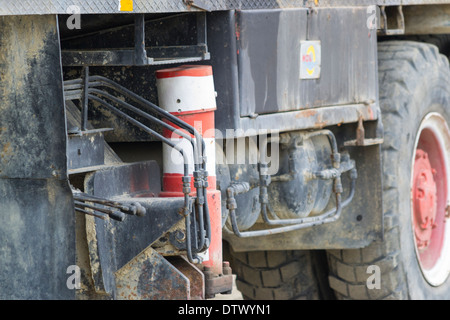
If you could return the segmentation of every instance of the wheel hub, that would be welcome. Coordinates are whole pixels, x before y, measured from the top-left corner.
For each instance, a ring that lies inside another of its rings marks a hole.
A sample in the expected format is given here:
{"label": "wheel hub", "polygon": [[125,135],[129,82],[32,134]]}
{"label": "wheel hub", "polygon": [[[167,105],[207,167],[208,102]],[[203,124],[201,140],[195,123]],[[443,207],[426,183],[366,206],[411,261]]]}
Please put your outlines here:
{"label": "wheel hub", "polygon": [[425,249],[429,246],[433,228],[436,227],[435,221],[436,217],[436,209],[437,189],[434,177],[436,171],[431,166],[427,152],[418,148],[416,152],[414,165],[413,190],[414,218],[414,228],[417,246],[419,250]]}
{"label": "wheel hub", "polygon": [[419,126],[411,165],[412,171],[410,183],[411,201],[411,219],[413,238],[415,245],[416,255],[421,271],[428,283],[434,286],[439,286],[444,283],[450,274],[450,224],[447,220],[450,196],[449,182],[450,174],[450,131],[444,118],[439,113],[433,112],[426,115]]}

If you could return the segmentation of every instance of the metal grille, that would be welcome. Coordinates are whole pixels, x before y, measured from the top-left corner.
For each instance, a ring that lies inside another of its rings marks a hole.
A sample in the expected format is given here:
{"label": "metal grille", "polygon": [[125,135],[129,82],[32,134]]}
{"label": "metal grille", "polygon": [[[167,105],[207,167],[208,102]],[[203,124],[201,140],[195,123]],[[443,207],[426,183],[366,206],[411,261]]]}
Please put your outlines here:
{"label": "metal grille", "polygon": [[[0,15],[24,15],[47,14],[66,14],[71,6],[77,6],[80,10],[80,14],[104,14],[121,13],[126,14],[130,12],[119,12],[119,0],[23,0],[19,1],[15,0],[2,0],[0,3]],[[236,9],[263,9],[286,8],[294,8],[315,6],[314,0],[213,0],[203,0],[208,3],[212,11]],[[170,12],[199,11],[194,7],[189,7],[181,0],[133,0],[133,13],[155,13]],[[395,5],[434,4],[450,4],[450,0],[318,0],[318,7],[345,6],[366,6],[375,4],[380,5]]]}

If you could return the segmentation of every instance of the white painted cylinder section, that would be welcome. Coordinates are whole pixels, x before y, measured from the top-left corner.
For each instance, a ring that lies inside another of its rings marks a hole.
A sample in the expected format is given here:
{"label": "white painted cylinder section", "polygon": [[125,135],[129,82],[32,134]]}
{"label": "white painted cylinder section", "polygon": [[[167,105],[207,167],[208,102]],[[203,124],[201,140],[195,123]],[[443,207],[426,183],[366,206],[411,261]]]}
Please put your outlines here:
{"label": "white painted cylinder section", "polygon": [[180,67],[161,70],[157,71],[157,85],[160,107],[171,113],[203,111],[216,108],[216,97],[211,66],[182,66]]}
{"label": "white painted cylinder section", "polygon": [[[181,120],[194,127],[202,136],[205,143],[206,169],[210,178],[215,176],[215,144],[214,111],[216,108],[216,97],[211,66],[183,66],[179,67],[160,70],[156,72],[159,103],[160,107],[176,116]],[[163,170],[164,176],[162,181],[172,179],[174,175],[182,175],[184,172],[184,163],[183,158],[179,152],[166,144],[163,144]],[[166,130],[164,135],[176,144],[183,148],[188,156],[189,160],[189,174],[193,174],[194,166],[194,161],[192,145],[188,140]],[[172,182],[167,184],[173,186]],[[191,135],[194,140],[196,139]]]}
{"label": "white painted cylinder section", "polygon": [[164,103],[159,105],[170,113],[175,113],[190,112],[203,111],[216,108],[216,104],[213,77],[212,76],[198,77],[189,77],[185,76],[159,79],[158,86],[158,98]]}
{"label": "white painted cylinder section", "polygon": [[[184,174],[184,160],[181,154],[175,149],[166,144],[163,144],[163,173],[171,173]],[[214,138],[204,138],[205,144],[205,154],[207,158],[206,169],[208,171],[208,175],[215,176],[215,142]],[[188,157],[189,159],[193,159],[193,151],[191,143],[185,139],[176,139],[170,139],[172,142],[182,148]],[[192,175],[194,168],[194,163],[190,161],[189,166],[189,174]]]}

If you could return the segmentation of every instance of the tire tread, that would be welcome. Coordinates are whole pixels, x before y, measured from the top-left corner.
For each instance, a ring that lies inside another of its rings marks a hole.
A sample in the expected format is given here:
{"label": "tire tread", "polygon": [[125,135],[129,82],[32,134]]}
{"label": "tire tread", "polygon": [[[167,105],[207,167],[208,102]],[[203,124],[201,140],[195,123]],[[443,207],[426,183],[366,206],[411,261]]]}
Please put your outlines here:
{"label": "tire tread", "polygon": [[290,300],[305,299],[310,300],[319,298],[319,292],[313,265],[312,257],[309,251],[256,251],[258,252],[232,253],[233,259],[233,269],[237,275],[236,283],[237,287],[242,293],[245,299],[266,300]]}
{"label": "tire tread", "polygon": [[[383,176],[383,194],[385,210],[384,217],[384,241],[376,241],[366,248],[347,250],[328,250],[328,259],[330,272],[329,283],[339,299],[403,299],[408,298],[408,291],[403,264],[399,262],[400,243],[399,219],[393,212],[398,212],[395,199],[399,198],[399,191],[395,175],[397,163],[393,161],[386,161]],[[402,142],[395,130],[399,123],[406,121],[408,113],[407,104],[408,98],[414,94],[417,79],[413,74],[419,74],[431,63],[436,63],[438,68],[448,68],[448,59],[440,54],[436,46],[424,43],[409,41],[391,41],[379,43],[379,51],[380,106],[382,110],[385,133],[385,142],[382,146],[382,159],[394,159],[399,156]],[[381,268],[382,282],[381,290],[369,290],[366,284],[367,279],[370,275],[367,271],[367,267],[372,264],[376,264]]]}

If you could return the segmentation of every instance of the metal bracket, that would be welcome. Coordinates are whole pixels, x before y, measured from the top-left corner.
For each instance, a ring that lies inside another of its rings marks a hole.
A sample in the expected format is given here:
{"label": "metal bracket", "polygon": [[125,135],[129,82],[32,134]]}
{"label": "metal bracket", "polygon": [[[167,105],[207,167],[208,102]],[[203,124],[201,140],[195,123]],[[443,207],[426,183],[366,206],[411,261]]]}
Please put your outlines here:
{"label": "metal bracket", "polygon": [[[210,56],[207,45],[206,16],[205,12],[197,12],[197,45],[191,45],[164,46],[150,47],[145,47],[145,18],[144,14],[136,14],[134,24],[134,48],[88,50],[80,49],[62,50],[61,54],[62,58],[62,64],[65,66],[128,66],[135,65],[139,66],[152,65],[161,65],[173,63],[184,63],[209,60]],[[190,5],[198,7],[207,6],[206,2],[203,4],[188,0]],[[209,11],[206,7],[202,9]]]}
{"label": "metal bracket", "polygon": [[358,125],[356,131],[356,139],[344,142],[344,146],[367,146],[379,144],[382,144],[384,140],[383,138],[370,138],[366,139],[365,136],[365,131],[363,123],[363,119],[364,120],[362,115],[361,114],[358,120]]}
{"label": "metal bracket", "polygon": [[205,298],[208,299],[213,298],[217,294],[221,293],[222,294],[232,294],[232,287],[233,283],[232,272],[229,262],[224,261],[222,267],[222,274],[217,275],[212,272],[210,267],[205,266],[203,272],[205,276]]}
{"label": "metal bracket", "polygon": [[212,10],[212,8],[208,1],[200,0],[183,0],[183,1],[188,7],[188,8],[192,7],[209,12],[213,11]]}
{"label": "metal bracket", "polygon": [[400,6],[396,6],[396,16],[397,28],[395,29],[388,29],[388,19],[385,6],[380,6],[382,24],[381,28],[378,32],[382,35],[400,35],[405,33],[405,26],[404,17],[401,4]]}

